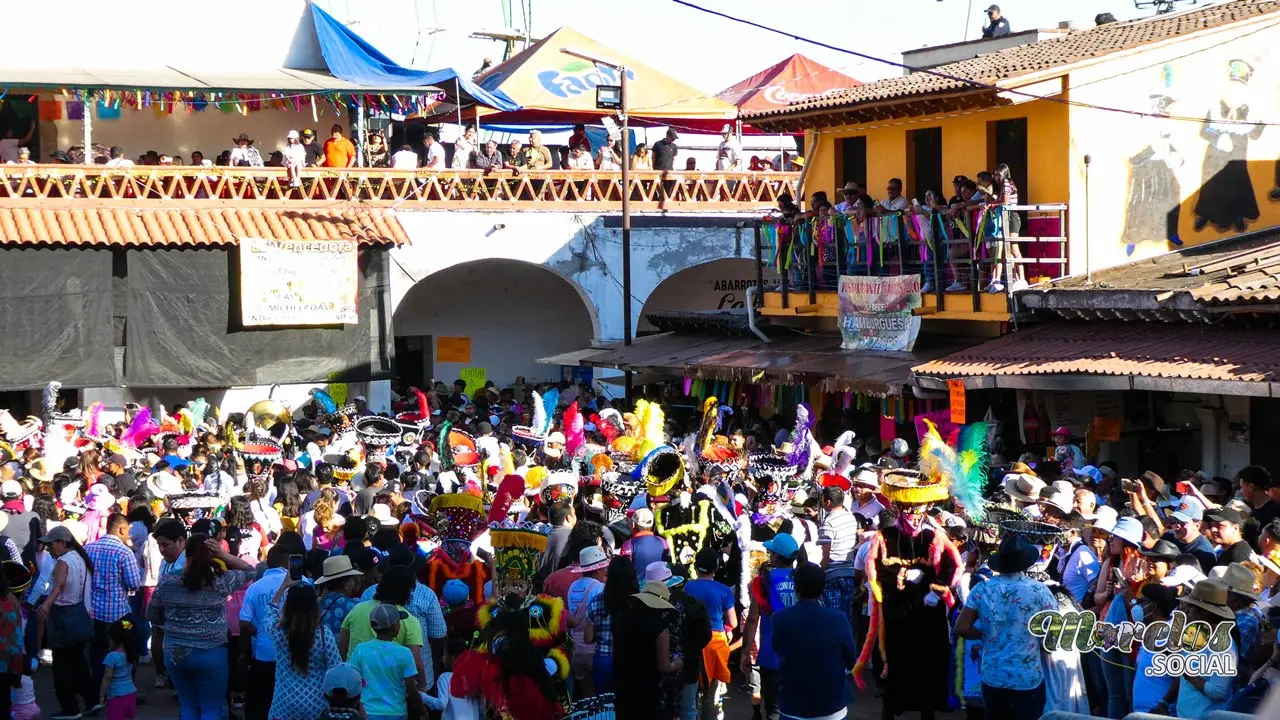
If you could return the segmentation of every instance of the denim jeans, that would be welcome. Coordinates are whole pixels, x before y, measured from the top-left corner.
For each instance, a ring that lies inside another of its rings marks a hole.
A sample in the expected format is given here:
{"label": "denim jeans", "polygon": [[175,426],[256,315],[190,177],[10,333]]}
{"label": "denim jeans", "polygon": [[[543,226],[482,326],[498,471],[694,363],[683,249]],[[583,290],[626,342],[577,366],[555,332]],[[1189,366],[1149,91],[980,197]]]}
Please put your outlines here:
{"label": "denim jeans", "polygon": [[1038,687],[1028,690],[1017,690],[995,687],[982,683],[983,702],[986,720],[1038,720],[1043,713],[1046,702],[1045,684],[1042,682]]}
{"label": "denim jeans", "polygon": [[149,654],[149,645],[151,637],[151,626],[145,615],[146,607],[152,588],[139,588],[129,600],[131,617],[132,616],[136,635],[138,642],[138,651],[140,656]]}
{"label": "denim jeans", "polygon": [[697,720],[699,704],[698,702],[699,694],[699,686],[697,682],[690,684],[683,685],[679,704],[680,720]]}
{"label": "denim jeans", "polygon": [[1104,651],[1101,658],[1101,667],[1106,686],[1107,702],[1107,717],[1112,718],[1123,718],[1128,715],[1132,706],[1132,691],[1134,679],[1131,657],[1114,649]]}
{"label": "denim jeans", "polygon": [[224,698],[227,681],[227,660],[225,647],[192,650],[184,648],[166,647],[164,653],[166,669],[178,695],[181,720],[221,720],[226,717],[227,709]]}
{"label": "denim jeans", "polygon": [[602,654],[598,653],[594,656],[593,669],[593,674],[596,694],[613,693],[613,659],[612,654]]}

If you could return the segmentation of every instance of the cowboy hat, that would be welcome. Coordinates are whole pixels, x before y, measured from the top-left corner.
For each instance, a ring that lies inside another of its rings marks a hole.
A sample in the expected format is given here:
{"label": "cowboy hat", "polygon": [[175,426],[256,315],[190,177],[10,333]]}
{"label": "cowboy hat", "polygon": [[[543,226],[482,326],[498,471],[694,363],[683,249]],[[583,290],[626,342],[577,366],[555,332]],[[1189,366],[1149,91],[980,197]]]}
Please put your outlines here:
{"label": "cowboy hat", "polygon": [[46,458],[37,458],[27,467],[27,474],[38,482],[52,482],[53,473],[47,466]]}
{"label": "cowboy hat", "polygon": [[251,146],[255,141],[246,133],[242,133],[237,137],[233,138],[233,142],[236,144],[243,141],[247,141]]}
{"label": "cowboy hat", "polygon": [[1235,616],[1234,612],[1227,606],[1229,588],[1220,581],[1212,579],[1205,579],[1196,583],[1189,596],[1182,598],[1182,602],[1202,609],[1224,619],[1233,620]]}
{"label": "cowboy hat", "polygon": [[650,608],[660,610],[671,610],[675,608],[669,603],[670,593],[666,585],[657,581],[647,581],[639,592],[631,596]]}
{"label": "cowboy hat", "polygon": [[319,586],[335,580],[351,577],[359,577],[365,575],[362,571],[355,569],[349,556],[345,555],[341,555],[326,558],[323,563],[321,576],[315,580],[314,585]]}
{"label": "cowboy hat", "polygon": [[1019,534],[1004,534],[995,557],[990,562],[990,566],[993,571],[1002,574],[1022,572],[1034,565],[1040,558],[1040,551],[1028,541]]}
{"label": "cowboy hat", "polygon": [[573,572],[580,574],[592,572],[605,568],[610,564],[611,560],[603,548],[595,545],[592,545],[584,548],[580,551],[577,565],[573,568]]}
{"label": "cowboy hat", "polygon": [[1055,486],[1051,486],[1052,490],[1049,494],[1041,497],[1038,502],[1042,506],[1049,506],[1054,508],[1064,515],[1071,513],[1074,508],[1074,497],[1072,492]]}
{"label": "cowboy hat", "polygon": [[1229,592],[1254,600],[1260,597],[1254,589],[1255,577],[1252,572],[1238,562],[1233,562],[1226,566],[1220,581],[1227,586]]}
{"label": "cowboy hat", "polygon": [[1067,426],[1060,426],[1050,433],[1050,437],[1063,436],[1061,437],[1068,438],[1072,437],[1072,433]]}
{"label": "cowboy hat", "polygon": [[878,490],[881,486],[881,475],[879,470],[876,466],[869,463],[865,463],[858,468],[855,472],[852,479],[852,485]]}
{"label": "cowboy hat", "polygon": [[1161,539],[1156,542],[1151,549],[1139,549],[1139,554],[1143,556],[1154,560],[1161,561],[1170,562],[1176,559],[1181,553],[1178,547],[1169,541]]}
{"label": "cowboy hat", "polygon": [[1027,503],[1037,503],[1039,499],[1039,493],[1046,486],[1044,482],[1034,475],[1018,473],[1006,475],[1002,483],[1004,492],[1012,498]]}

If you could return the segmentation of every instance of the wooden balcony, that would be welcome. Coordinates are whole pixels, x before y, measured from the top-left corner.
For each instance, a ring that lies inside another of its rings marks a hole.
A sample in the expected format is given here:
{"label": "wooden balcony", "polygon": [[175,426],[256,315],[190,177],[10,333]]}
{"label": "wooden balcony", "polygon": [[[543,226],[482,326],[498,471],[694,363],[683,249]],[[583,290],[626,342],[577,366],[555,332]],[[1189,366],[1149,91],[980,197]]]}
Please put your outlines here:
{"label": "wooden balcony", "polygon": [[[800,221],[789,225],[788,234],[762,231],[771,223],[757,223],[757,278],[762,291],[757,302],[760,315],[803,325],[830,326],[839,318],[839,276],[921,275],[926,285],[917,314],[928,320],[957,320],[1003,322],[1013,319],[1012,293],[1017,289],[1008,279],[1019,274],[1032,283],[1068,274],[1067,206],[1063,204],[1021,205],[1011,209],[1024,217],[1023,232],[1017,236],[1005,235],[1001,228],[996,236],[973,234],[974,239],[957,232],[944,242],[927,241],[906,228],[907,216],[901,213],[892,218],[899,228],[888,235],[893,239],[873,246],[841,219]],[[996,271],[1005,282],[1000,292],[986,291]],[[765,282],[765,268],[775,271],[786,265],[778,281]],[[814,238],[821,238],[824,253],[817,253]],[[779,243],[784,262],[778,263]],[[807,223],[803,233],[797,225]]]}
{"label": "wooden balcony", "polygon": [[[115,204],[141,206],[177,202],[203,206],[260,204],[278,207],[328,207],[347,202],[412,209],[555,210],[617,211],[623,192],[620,172],[582,171],[495,172],[487,175],[477,170],[397,170],[376,168],[304,169],[299,186],[293,187],[284,168],[153,166],[114,168],[98,165],[52,165],[0,165],[0,202],[10,205],[37,203],[44,207]],[[634,172],[628,180],[632,211],[757,211],[774,207],[781,193],[797,194],[799,172],[660,172]]]}

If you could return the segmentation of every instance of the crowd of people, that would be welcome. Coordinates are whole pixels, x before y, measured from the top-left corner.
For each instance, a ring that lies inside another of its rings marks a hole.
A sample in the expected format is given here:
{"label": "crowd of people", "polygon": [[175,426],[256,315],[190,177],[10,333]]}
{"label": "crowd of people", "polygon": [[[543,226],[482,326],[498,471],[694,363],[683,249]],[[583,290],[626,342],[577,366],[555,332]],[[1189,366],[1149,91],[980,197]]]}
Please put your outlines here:
{"label": "crowd of people", "polygon": [[[407,392],[388,414],[373,414],[361,396],[344,405],[319,389],[298,409],[268,400],[222,418],[200,398],[172,413],[133,406],[113,424],[100,404],[67,410],[54,383],[46,390],[42,418],[0,413],[0,548],[0,633],[8,694],[0,694],[0,714],[37,718],[33,680],[41,657],[51,663],[56,720],[103,713],[111,720],[134,717],[140,699],[163,703],[171,686],[183,720],[357,718],[603,718],[720,720],[735,676],[749,690],[754,718],[844,718],[856,686],[876,689],[886,718],[914,709],[925,716],[962,707],[971,718],[1035,718],[1052,709],[1121,717],[1134,710],[1197,718],[1216,708],[1253,710],[1280,673],[1271,600],[1280,585],[1280,486],[1263,467],[1244,467],[1234,481],[1186,471],[1173,480],[1088,460],[1063,427],[1049,456],[1028,453],[1012,464],[988,453],[990,427],[978,422],[945,439],[932,427],[915,448],[897,438],[886,452],[800,404],[784,424],[707,400],[686,423],[669,418],[658,400],[626,405],[571,385],[474,390],[461,381]],[[1160,650],[1103,636],[1096,645],[1044,646],[1031,626],[1045,612],[1087,612],[1110,627],[1171,619],[1230,628],[1229,642],[1210,648],[1187,639],[1183,653],[1226,653],[1233,667],[1209,673],[1150,673]],[[134,685],[133,668],[154,664],[157,693]]]}
{"label": "crowd of people", "polygon": [[[794,254],[792,270],[796,287],[804,287],[809,261],[816,259],[820,266],[816,276],[820,287],[834,289],[839,276],[838,253],[849,274],[922,273],[922,292],[930,293],[949,280],[945,292],[967,292],[977,280],[971,261],[980,269],[978,274],[988,281],[983,289],[991,294],[1005,292],[1004,272],[1006,263],[1013,291],[1028,286],[1019,241],[1023,223],[1019,192],[1008,165],[1001,162],[994,170],[977,172],[975,179],[960,174],[953,178],[951,197],[934,188],[924,191],[922,201],[905,196],[902,179],[889,179],[883,198],[875,199],[867,189],[850,180],[841,190],[843,200],[833,205],[825,191],[813,192],[803,212],[789,193],[779,196],[777,217],[789,225],[810,224],[822,252],[815,252],[803,236],[781,252]],[[849,219],[847,229],[842,228],[844,253],[837,246],[837,219]]]}

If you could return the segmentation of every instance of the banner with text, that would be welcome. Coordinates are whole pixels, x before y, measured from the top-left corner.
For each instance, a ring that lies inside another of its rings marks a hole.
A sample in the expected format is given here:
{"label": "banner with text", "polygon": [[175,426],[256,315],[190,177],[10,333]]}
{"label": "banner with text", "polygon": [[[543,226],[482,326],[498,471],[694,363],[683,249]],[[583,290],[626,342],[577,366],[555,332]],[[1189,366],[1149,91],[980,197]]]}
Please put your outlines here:
{"label": "banner with text", "polygon": [[240,244],[241,323],[246,326],[290,326],[358,324],[357,306],[358,268],[357,243],[353,240],[311,241],[284,241],[244,238]]}
{"label": "banner with text", "polygon": [[839,287],[839,325],[842,336],[842,348],[846,350],[911,351],[920,329],[921,318],[912,312],[922,304],[920,275],[905,275],[886,277],[841,276]]}

